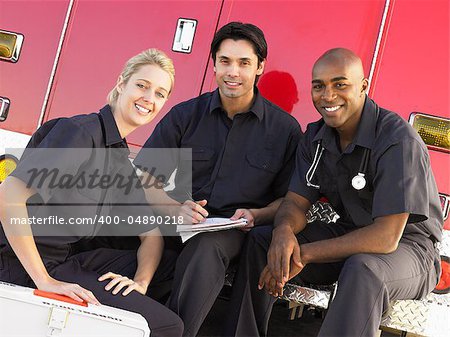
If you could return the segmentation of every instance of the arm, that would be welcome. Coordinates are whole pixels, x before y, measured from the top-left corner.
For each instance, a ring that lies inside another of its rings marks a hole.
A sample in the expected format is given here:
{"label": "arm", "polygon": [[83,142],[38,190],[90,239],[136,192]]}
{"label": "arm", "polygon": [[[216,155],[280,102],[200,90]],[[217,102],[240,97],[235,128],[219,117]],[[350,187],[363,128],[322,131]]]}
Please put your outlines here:
{"label": "arm", "polygon": [[248,231],[256,225],[265,224],[272,224],[274,221],[275,215],[283,201],[285,196],[288,191],[288,186],[291,178],[294,171],[297,147],[302,135],[301,128],[297,121],[292,121],[290,128],[289,134],[284,151],[284,156],[281,168],[271,186],[274,196],[278,196],[278,198],[266,206],[258,209],[238,209],[231,219],[246,218],[248,221],[247,225],[240,230]]}
{"label": "arm", "polygon": [[350,232],[342,236],[331,239],[308,243],[301,246],[301,252],[302,261],[305,265],[308,263],[323,263],[339,261],[356,254],[363,253],[386,254],[390,253],[396,250],[404,229],[406,225],[409,213],[400,213],[376,218],[373,224]]}
{"label": "arm", "polygon": [[277,211],[284,198],[279,198],[269,204],[265,207],[257,209],[237,209],[234,214],[231,218],[231,220],[236,220],[244,217],[247,221],[247,225],[244,227],[242,227],[239,229],[247,232],[255,226],[262,224],[273,223],[274,218]]}
{"label": "arm", "polygon": [[275,216],[276,213],[284,198],[279,198],[269,204],[265,207],[258,209],[250,209],[250,210],[254,215],[254,221],[255,225],[257,225],[265,223],[273,223]]}
{"label": "arm", "polygon": [[15,224],[12,223],[12,218],[28,219],[28,214],[26,206],[26,202],[31,195],[35,194],[33,190],[28,188],[20,179],[10,176],[0,185],[0,198],[2,207],[0,207],[0,220],[7,238],[16,255],[33,281],[39,289],[68,296],[80,302],[84,300],[93,304],[100,304],[92,293],[78,285],[59,281],[51,277],[48,273],[40,256],[33,237],[31,227],[29,224],[20,229],[14,228]]}
{"label": "arm", "polygon": [[[299,220],[295,221],[292,216],[297,212],[297,218],[304,212],[299,213],[300,207],[306,207],[307,203],[302,206],[301,197],[297,199],[297,204],[294,208],[295,198],[290,197],[291,205],[282,206],[276,216],[280,215],[280,222],[274,231],[271,245],[268,255],[268,265],[263,271],[260,278],[259,289],[265,287],[268,292],[275,296],[281,295],[284,284],[299,273],[309,263],[324,263],[340,261],[352,255],[360,253],[367,253],[386,254],[396,250],[408,218],[409,213],[396,214],[377,218],[371,225],[358,229],[339,237],[305,244],[299,246],[294,234],[303,229],[306,221]],[[276,267],[280,260],[282,261],[282,278],[280,282],[280,271]],[[290,214],[283,214],[281,210],[288,211],[291,206]],[[284,252],[282,246],[286,247]]]}
{"label": "arm", "polygon": [[141,244],[138,250],[137,255],[137,259],[138,265],[136,273],[134,279],[135,282],[147,288],[151,281],[158,266],[162,256],[164,245],[164,241],[161,235],[159,228],[155,228],[150,232],[140,236]]}
{"label": "arm", "polygon": [[[268,253],[268,270],[278,283],[283,285],[287,281],[290,274],[290,269],[291,259],[298,267],[302,267],[300,252],[300,247],[295,235],[305,228],[307,222],[306,217],[306,213],[311,205],[309,200],[293,192],[288,192],[275,217],[275,228],[273,232],[271,244]],[[264,286],[260,282],[260,287]]]}
{"label": "arm", "polygon": [[377,218],[371,225],[358,229],[336,238],[307,243],[300,246],[301,258],[300,257],[301,265],[296,264],[294,255],[290,263],[289,275],[287,279],[283,279],[283,283],[276,283],[269,271],[268,268],[263,271],[261,278],[261,289],[264,285],[268,292],[276,297],[282,294],[284,285],[286,281],[296,276],[309,263],[326,263],[340,261],[350,256],[362,253],[387,254],[396,250],[401,237],[409,215],[408,213],[401,213]]}
{"label": "arm", "polygon": [[122,289],[126,287],[122,294],[124,297],[134,290],[144,295],[145,295],[158,266],[163,252],[164,242],[158,227],[146,233],[140,235],[141,244],[137,252],[137,269],[134,278],[132,280],[125,276],[109,272],[99,277],[98,281],[103,281],[108,279],[112,280],[105,286],[105,290],[109,291],[111,290],[114,295],[119,293]]}
{"label": "arm", "polygon": [[168,196],[168,195],[163,188],[163,185],[157,181],[155,177],[154,177],[146,171],[142,171],[141,180],[143,182],[145,195],[146,198],[149,203],[154,211],[161,214],[173,216],[178,215],[178,211],[181,204],[177,201]]}
{"label": "arm", "polygon": [[[191,200],[187,200],[182,204],[175,200],[169,197],[163,188],[163,183],[159,181],[148,172],[156,172],[148,168],[154,168],[168,180],[170,176],[178,166],[179,156],[183,154],[181,147],[182,139],[185,133],[187,126],[192,120],[191,112],[184,109],[179,110],[177,107],[173,107],[163,118],[158,124],[152,134],[139,152],[134,161],[135,165],[142,170],[141,180],[144,188],[146,198],[154,211],[159,214],[171,216],[177,216],[182,215],[185,219],[185,223],[198,223],[204,221],[209,213],[203,208],[208,201],[204,200],[195,202]],[[158,149],[165,151],[158,156],[150,151]]]}
{"label": "arm", "polygon": [[185,220],[185,223],[198,223],[204,221],[208,214],[208,212],[203,208],[207,202],[206,200],[197,201],[187,200],[182,204],[175,200],[169,197],[162,187],[161,184],[156,181],[156,178],[151,175],[147,172],[142,172],[142,180],[145,181],[144,190],[146,199],[154,211],[160,214],[172,216],[183,216]]}

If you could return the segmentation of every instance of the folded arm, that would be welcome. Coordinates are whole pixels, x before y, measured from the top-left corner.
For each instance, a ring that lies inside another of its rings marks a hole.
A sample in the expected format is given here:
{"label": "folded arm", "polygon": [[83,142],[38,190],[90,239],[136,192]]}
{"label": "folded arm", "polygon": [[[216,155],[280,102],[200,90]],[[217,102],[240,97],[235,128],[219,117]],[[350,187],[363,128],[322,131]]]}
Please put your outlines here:
{"label": "folded arm", "polygon": [[208,213],[204,207],[208,202],[205,200],[195,201],[191,200],[187,200],[183,203],[178,202],[172,198],[166,193],[161,184],[157,182],[156,178],[151,175],[147,172],[142,172],[142,180],[148,182],[144,188],[146,198],[152,208],[156,213],[171,216],[183,216],[185,223],[198,223],[204,221],[208,214]]}

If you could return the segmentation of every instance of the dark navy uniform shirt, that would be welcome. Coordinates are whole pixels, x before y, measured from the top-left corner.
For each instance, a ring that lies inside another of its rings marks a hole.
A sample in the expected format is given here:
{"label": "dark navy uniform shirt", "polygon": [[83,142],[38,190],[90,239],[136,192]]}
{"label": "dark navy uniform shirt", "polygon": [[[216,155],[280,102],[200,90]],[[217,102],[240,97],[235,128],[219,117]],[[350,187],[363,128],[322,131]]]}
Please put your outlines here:
{"label": "dark navy uniform shirt", "polygon": [[[49,121],[36,131],[32,137],[17,167],[11,175],[21,180],[38,192],[27,201],[28,212],[30,217],[48,218],[53,215],[68,220],[72,217],[85,223],[59,225],[33,226],[36,244],[46,265],[64,261],[70,253],[72,245],[81,239],[95,236],[101,228],[104,235],[135,235],[155,228],[147,221],[134,222],[138,217],[150,216],[152,213],[139,180],[128,158],[129,151],[126,141],[122,139],[108,104],[100,112]],[[64,175],[77,181],[76,185],[69,188],[56,187],[46,182],[42,184],[38,179],[31,179],[30,169],[58,169],[57,182],[62,183],[60,178]],[[116,184],[99,185],[99,179],[116,179],[124,176],[122,186],[132,181],[128,191]],[[2,252],[8,254],[12,252],[1,228],[0,243]],[[92,186],[87,185],[92,174],[98,175]]]}
{"label": "dark navy uniform shirt", "polygon": [[[170,196],[181,202],[187,199],[186,176],[191,177],[188,173],[182,173],[192,170],[192,195],[194,200],[209,200],[206,208],[211,215],[231,216],[237,208],[262,208],[286,193],[294,165],[296,147],[301,136],[301,129],[297,121],[287,113],[261,96],[255,87],[255,101],[248,112],[236,114],[232,121],[223,110],[218,89],[177,105],[162,119],[134,161],[135,165],[143,169],[165,166],[163,171],[171,173],[178,168],[175,180],[175,189]],[[156,159],[144,153],[147,148],[192,148],[192,164],[188,161],[181,160],[168,161],[163,158]]]}
{"label": "dark navy uniform shirt", "polygon": [[[294,192],[305,197],[312,203],[316,201],[322,196],[326,197],[340,216],[339,221],[352,226],[360,227],[369,225],[378,217],[402,213],[410,213],[404,236],[417,233],[430,237],[435,241],[441,241],[443,222],[442,213],[436,185],[431,168],[427,148],[418,134],[409,124],[396,114],[379,107],[367,96],[362,115],[354,141],[341,153],[337,132],[326,125],[322,119],[314,123],[309,124],[297,151],[296,168],[289,189]],[[367,185],[359,192],[352,187],[351,180],[359,171],[365,149],[370,149],[370,155],[366,174]],[[320,186],[320,190],[307,185],[305,176],[312,163],[319,141],[321,141],[324,151],[311,183]]]}

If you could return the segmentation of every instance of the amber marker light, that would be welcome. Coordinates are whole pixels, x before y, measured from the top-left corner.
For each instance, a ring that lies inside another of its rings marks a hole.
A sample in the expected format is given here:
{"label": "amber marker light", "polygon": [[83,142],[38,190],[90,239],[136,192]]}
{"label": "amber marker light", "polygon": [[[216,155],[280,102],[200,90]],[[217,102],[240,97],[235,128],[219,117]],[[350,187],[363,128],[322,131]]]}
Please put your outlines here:
{"label": "amber marker light", "polygon": [[450,119],[415,112],[410,115],[409,122],[413,127],[419,134],[425,143],[430,149],[443,152],[450,153]]}
{"label": "amber marker light", "polygon": [[0,158],[0,183],[2,183],[11,172],[16,168],[18,160],[14,156],[10,155],[1,155]]}

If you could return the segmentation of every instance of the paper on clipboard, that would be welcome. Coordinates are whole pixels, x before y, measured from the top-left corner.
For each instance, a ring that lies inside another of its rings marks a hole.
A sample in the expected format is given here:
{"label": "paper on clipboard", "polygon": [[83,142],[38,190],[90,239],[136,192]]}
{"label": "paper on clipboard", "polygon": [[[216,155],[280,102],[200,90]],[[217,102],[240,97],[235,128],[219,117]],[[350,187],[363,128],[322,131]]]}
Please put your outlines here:
{"label": "paper on clipboard", "polygon": [[235,228],[244,227],[247,223],[247,219],[242,218],[237,220],[231,220],[228,218],[220,218],[216,217],[214,218],[207,218],[205,222],[197,224],[187,225],[183,224],[177,226],[177,231],[180,235],[183,243],[197,234],[203,232],[219,231],[224,230]]}

